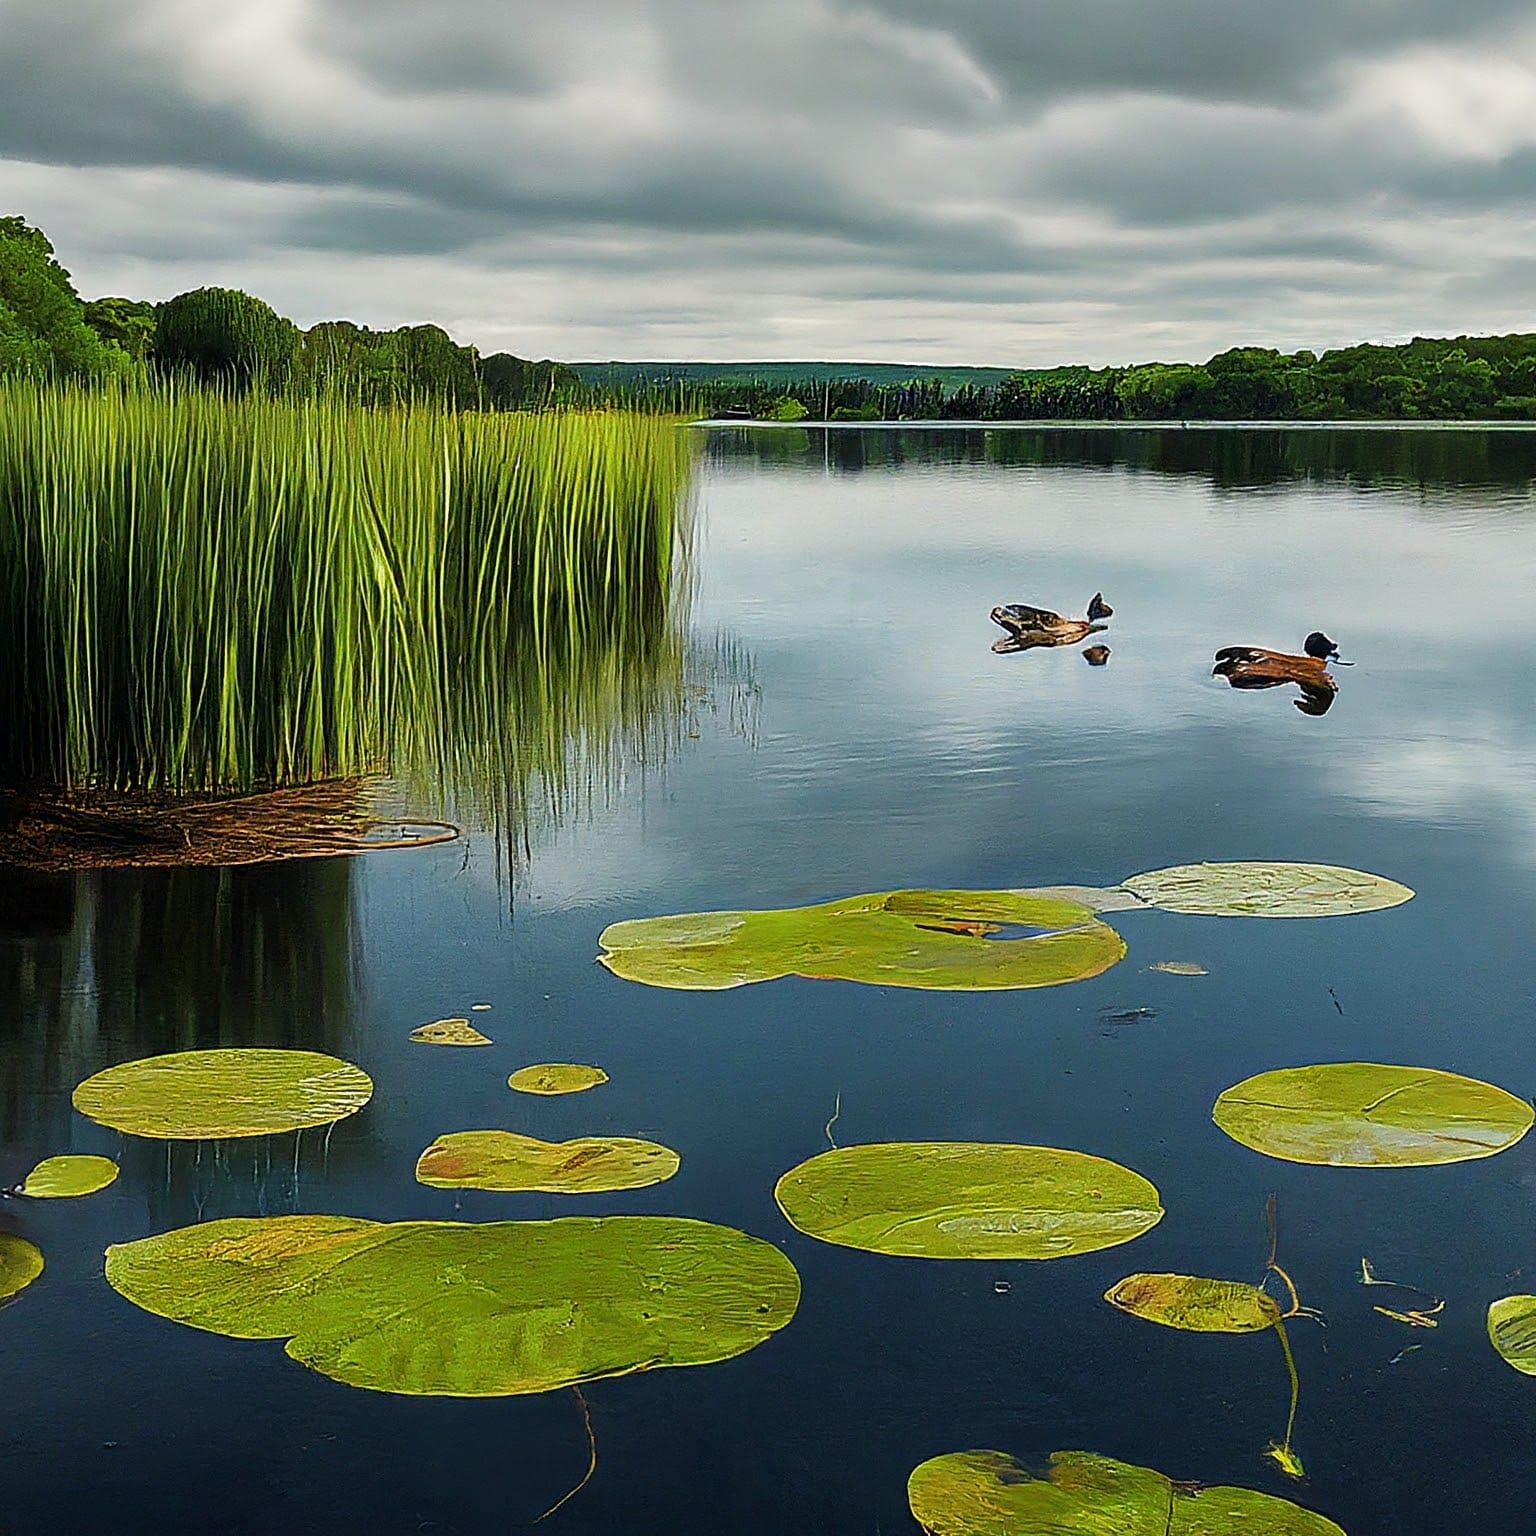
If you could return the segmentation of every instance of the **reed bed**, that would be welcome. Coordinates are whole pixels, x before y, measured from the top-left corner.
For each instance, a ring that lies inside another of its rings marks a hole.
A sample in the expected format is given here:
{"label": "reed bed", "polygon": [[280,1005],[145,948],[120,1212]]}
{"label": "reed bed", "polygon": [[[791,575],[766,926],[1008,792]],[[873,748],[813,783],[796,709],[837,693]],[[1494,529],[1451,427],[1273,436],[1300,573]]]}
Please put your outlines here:
{"label": "reed bed", "polygon": [[[665,671],[679,643],[672,604],[685,580],[691,448],[672,420],[634,413],[461,415],[426,404],[369,410],[337,399],[283,400],[188,389],[99,393],[0,381],[0,783],[16,787],[171,794],[238,793],[423,765],[447,770],[495,737],[556,760],[569,746],[569,680],[647,659]],[[563,688],[562,700],[528,719],[528,692]]]}

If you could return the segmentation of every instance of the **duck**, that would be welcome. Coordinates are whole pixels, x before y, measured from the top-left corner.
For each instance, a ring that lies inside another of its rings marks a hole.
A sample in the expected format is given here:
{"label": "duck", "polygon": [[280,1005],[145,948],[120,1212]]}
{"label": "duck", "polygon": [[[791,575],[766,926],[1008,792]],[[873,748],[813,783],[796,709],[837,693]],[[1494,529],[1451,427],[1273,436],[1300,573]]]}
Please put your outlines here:
{"label": "duck", "polygon": [[1338,690],[1337,683],[1327,670],[1329,660],[1342,662],[1336,644],[1320,630],[1306,636],[1301,656],[1247,645],[1225,647],[1216,653],[1213,674],[1225,677],[1231,687],[1245,689],[1262,689],[1289,684],[1297,684],[1303,696],[1294,702],[1299,711],[1311,715],[1321,715],[1331,707]]}
{"label": "duck", "polygon": [[1086,619],[1067,618],[1055,612],[1026,604],[998,605],[991,610],[991,620],[1010,632],[1006,637],[994,643],[992,649],[999,653],[1008,653],[1037,647],[1071,645],[1091,634],[1103,632],[1108,627],[1096,621],[1112,616],[1113,610],[1103,599],[1102,593],[1095,593],[1088,603]]}

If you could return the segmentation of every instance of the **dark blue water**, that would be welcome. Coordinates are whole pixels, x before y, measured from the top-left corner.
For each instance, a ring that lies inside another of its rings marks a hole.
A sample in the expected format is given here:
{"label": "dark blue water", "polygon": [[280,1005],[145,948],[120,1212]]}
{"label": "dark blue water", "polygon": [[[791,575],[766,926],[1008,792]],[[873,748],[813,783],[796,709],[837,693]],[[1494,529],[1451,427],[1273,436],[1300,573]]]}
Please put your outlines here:
{"label": "dark blue water", "polygon": [[[123,1179],[94,1199],[0,1209],[48,1258],[44,1276],[0,1315],[0,1377],[6,1384],[0,1531],[484,1533],[528,1522],[582,1475],[588,1448],[573,1394],[468,1402],[359,1393],[301,1368],[273,1344],[205,1335],[139,1312],[104,1283],[103,1247],[210,1215],[299,1209],[386,1219],[671,1211],[731,1224],[779,1243],[802,1273],[804,1301],[789,1328],[735,1361],[592,1384],[597,1475],[543,1530],[588,1533],[913,1532],[904,1483],[917,1462],[945,1451],[1090,1449],[1182,1478],[1260,1487],[1323,1511],[1355,1536],[1525,1530],[1536,1495],[1536,1383],[1503,1364],[1484,1335],[1488,1302],[1536,1286],[1536,1135],[1496,1158],[1444,1168],[1350,1170],[1293,1166],[1245,1151],[1209,1120],[1221,1089],[1265,1068],[1350,1058],[1437,1066],[1536,1093],[1536,501],[1536,435],[1468,433],[731,433],[711,438],[704,477],[693,627],[701,650],[734,660],[688,696],[674,752],[606,775],[557,824],[535,827],[515,881],[495,836],[424,851],[232,871],[121,872],[0,882],[0,1180],[67,1149],[120,1155]],[[948,995],[787,980],[720,993],[673,993],[623,983],[593,963],[600,929],[618,918],[703,909],[791,905],[880,888],[1102,884],[1178,861],[1255,858],[1322,861],[1373,870],[1413,886],[1415,901],[1376,915],[1290,923],[1115,913],[1130,953],[1097,979],[1038,991]],[[820,1149],[836,1101],[838,1140],[983,1139],[1077,1147],[1127,1163],[1158,1184],[1168,1215],[1133,1247],[1043,1264],[900,1260],[823,1245],[790,1230],[771,1199],[777,1176]],[[127,1143],[70,1111],[73,1083],[115,1060],[214,1043],[306,1045],[354,1059],[376,1078],[375,1101],[331,1136],[224,1148]],[[590,1133],[645,1135],[680,1151],[678,1177],[645,1191],[570,1199],[431,1191],[413,1182],[415,1157],[440,1132],[499,1125],[552,1139]],[[1178,1334],[1114,1312],[1101,1293],[1133,1269],[1260,1278],[1269,1193],[1277,1195],[1280,1260],[1328,1325],[1291,1324],[1302,1389],[1294,1440],[1309,1478],[1289,1483],[1261,1453],[1284,1429],[1289,1387],[1275,1338]],[[1294,649],[1317,627],[1355,661],[1325,718],[1299,715],[1286,691],[1238,694],[1208,675],[1215,648],[1240,642]],[[990,607],[1019,600],[1077,613],[1100,588],[1114,607],[1108,667],[1089,669],[1074,648],[994,656]],[[507,1092],[508,1071],[550,1058],[599,1063],[612,1080],[594,1093],[540,1102]],[[1359,1260],[1446,1299],[1437,1330],[1410,1329],[1374,1313]],[[454,1052],[407,1044],[410,1028],[481,1001],[494,1050]],[[1200,978],[1149,971],[1162,960],[1197,961]]]}

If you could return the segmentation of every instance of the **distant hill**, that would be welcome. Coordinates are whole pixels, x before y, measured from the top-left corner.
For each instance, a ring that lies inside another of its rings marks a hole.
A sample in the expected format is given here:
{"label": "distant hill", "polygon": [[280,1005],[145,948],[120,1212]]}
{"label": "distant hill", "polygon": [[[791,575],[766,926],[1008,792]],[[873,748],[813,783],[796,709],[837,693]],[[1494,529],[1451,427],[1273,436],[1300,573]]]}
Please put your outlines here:
{"label": "distant hill", "polygon": [[943,366],[913,363],[838,362],[608,362],[567,363],[587,385],[623,390],[668,382],[750,387],[866,380],[877,386],[892,386],[915,380],[940,380],[947,392],[968,386],[994,386],[1019,370],[989,367]]}

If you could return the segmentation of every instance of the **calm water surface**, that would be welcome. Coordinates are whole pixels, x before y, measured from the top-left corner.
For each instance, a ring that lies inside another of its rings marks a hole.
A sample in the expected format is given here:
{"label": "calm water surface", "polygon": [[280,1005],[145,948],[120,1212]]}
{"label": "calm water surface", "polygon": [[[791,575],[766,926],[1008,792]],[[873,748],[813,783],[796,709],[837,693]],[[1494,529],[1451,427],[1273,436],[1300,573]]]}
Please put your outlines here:
{"label": "calm water surface", "polygon": [[[990,1446],[1033,1460],[1067,1447],[1296,1498],[1359,1536],[1526,1530],[1536,1498],[1536,1385],[1496,1357],[1483,1330],[1489,1300],[1536,1287],[1536,1135],[1491,1161],[1402,1171],[1310,1168],[1265,1159],[1222,1136],[1208,1112],[1223,1087],[1265,1068],[1349,1058],[1432,1065],[1536,1093],[1536,503],[1536,436],[1475,433],[735,433],[710,436],[700,507],[695,649],[718,660],[688,691],[671,752],[606,770],[556,824],[533,827],[515,879],[498,838],[346,862],[0,881],[0,1177],[12,1183],[39,1157],[72,1149],[120,1156],[124,1178],[91,1201],[8,1205],[0,1222],[39,1243],[48,1270],[1,1318],[5,1532],[486,1533],[528,1522],[581,1476],[588,1449],[573,1394],[477,1401],[400,1398],[349,1390],[285,1359],[280,1344],[207,1336],[139,1312],[104,1284],[104,1245],[215,1215],[318,1210],[387,1219],[671,1211],[734,1225],[780,1244],[801,1272],[805,1297],[790,1327],[737,1360],[592,1384],[597,1476],[543,1530],[593,1534],[912,1532],[904,1481],[921,1459]],[[880,888],[1102,883],[1178,861],[1306,859],[1377,870],[1417,889],[1408,906],[1368,916],[1283,924],[1136,912],[1114,916],[1130,953],[1098,979],[1027,993],[940,994],[788,980],[718,994],[676,993],[624,984],[593,963],[599,930],[618,918],[713,908],[791,905]],[[1159,1185],[1168,1216],[1131,1248],[1046,1264],[899,1260],[818,1244],[787,1227],[770,1193],[779,1174],[819,1150],[836,1101],[838,1140],[987,1139],[1079,1147],[1131,1165]],[[324,1138],[175,1149],[121,1139],[71,1113],[74,1082],[134,1055],[215,1043],[320,1047],[362,1064],[378,1084],[371,1107]],[[1261,1453],[1284,1430],[1288,1385],[1275,1339],[1177,1334],[1113,1312],[1100,1295],[1132,1269],[1259,1278],[1269,1193],[1278,1195],[1281,1261],[1328,1324],[1291,1326],[1303,1391],[1294,1436],[1309,1480],[1290,1484]],[[440,1132],[494,1125],[542,1136],[641,1134],[681,1152],[679,1176],[648,1191],[573,1199],[434,1191],[413,1182],[415,1157]],[[1286,692],[1236,693],[1208,674],[1215,647],[1243,641],[1291,649],[1323,627],[1355,662],[1326,718],[1299,715]],[[1021,599],[1078,614],[1098,588],[1114,606],[1108,667],[1090,670],[1074,648],[998,657],[988,609]],[[600,1063],[612,1081],[593,1094],[538,1102],[507,1092],[508,1071],[550,1058]],[[1437,1330],[1411,1330],[1373,1312],[1359,1260],[1447,1299]],[[406,1044],[410,1028],[481,1001],[495,1049],[454,1053]],[[1149,971],[1161,960],[1197,961],[1203,978]]]}

